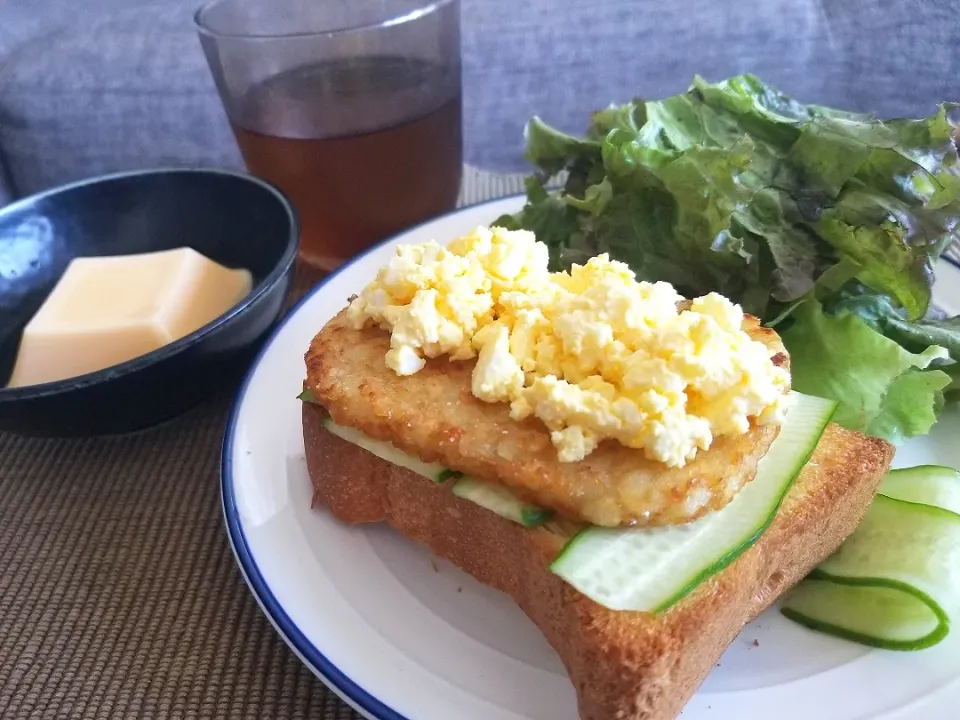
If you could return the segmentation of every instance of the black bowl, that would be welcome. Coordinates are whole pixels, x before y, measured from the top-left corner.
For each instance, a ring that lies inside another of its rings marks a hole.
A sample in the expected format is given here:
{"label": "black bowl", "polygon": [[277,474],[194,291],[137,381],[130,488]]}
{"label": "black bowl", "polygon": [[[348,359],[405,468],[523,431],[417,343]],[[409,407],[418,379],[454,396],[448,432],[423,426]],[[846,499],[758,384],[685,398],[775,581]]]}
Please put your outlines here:
{"label": "black bowl", "polygon": [[[177,170],[132,171],[88,180],[47,191],[0,209],[0,430],[35,436],[77,436],[120,433],[144,428],[177,415],[238,379],[281,311],[290,283],[299,240],[299,224],[295,211],[284,194],[265,181],[226,170]],[[7,389],[23,328],[43,303],[72,258],[80,256],[123,255],[187,246],[226,266],[249,269],[253,277],[253,291],[232,309],[192,334],[138,358],[95,372],[56,382]]]}

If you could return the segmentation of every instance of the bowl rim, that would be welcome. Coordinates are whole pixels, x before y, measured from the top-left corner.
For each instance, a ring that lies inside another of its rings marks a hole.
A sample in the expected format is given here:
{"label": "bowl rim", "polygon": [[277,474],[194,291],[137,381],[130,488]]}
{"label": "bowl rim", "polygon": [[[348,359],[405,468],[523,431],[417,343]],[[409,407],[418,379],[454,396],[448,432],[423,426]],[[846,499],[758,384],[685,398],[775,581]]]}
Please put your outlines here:
{"label": "bowl rim", "polygon": [[263,297],[288,271],[296,259],[299,247],[300,223],[298,212],[287,194],[271,182],[242,171],[220,168],[175,167],[147,168],[103,174],[53,187],[17,200],[0,208],[0,216],[10,213],[39,200],[81,187],[127,178],[154,175],[182,174],[230,176],[259,186],[274,196],[285,212],[289,221],[286,246],[277,264],[246,296],[229,309],[191,333],[150,352],[100,370],[50,382],[11,388],[0,385],[0,404],[51,396],[86,388],[132,374],[175,355],[195,345],[216,328],[234,319]]}

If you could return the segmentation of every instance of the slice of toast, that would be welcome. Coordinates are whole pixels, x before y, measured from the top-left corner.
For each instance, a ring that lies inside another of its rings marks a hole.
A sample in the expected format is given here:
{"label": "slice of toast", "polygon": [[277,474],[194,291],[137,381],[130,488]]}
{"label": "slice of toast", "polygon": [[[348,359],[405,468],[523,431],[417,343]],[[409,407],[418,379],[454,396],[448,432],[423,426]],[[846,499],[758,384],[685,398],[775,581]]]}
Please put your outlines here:
{"label": "slice of toast", "polygon": [[421,543],[483,582],[509,594],[545,635],[562,660],[575,687],[582,720],[663,720],[676,717],[743,626],[834,551],[860,522],[893,456],[892,445],[830,424],[816,450],[783,503],[771,526],[748,551],[663,614],[612,611],[595,604],[551,572],[548,566],[561,549],[564,539],[543,528],[527,529],[461,498],[407,469],[392,465],[327,431],[322,422],[327,412],[321,407],[303,403],[303,433],[315,508],[325,506],[340,520],[349,523],[387,522],[409,538]]}

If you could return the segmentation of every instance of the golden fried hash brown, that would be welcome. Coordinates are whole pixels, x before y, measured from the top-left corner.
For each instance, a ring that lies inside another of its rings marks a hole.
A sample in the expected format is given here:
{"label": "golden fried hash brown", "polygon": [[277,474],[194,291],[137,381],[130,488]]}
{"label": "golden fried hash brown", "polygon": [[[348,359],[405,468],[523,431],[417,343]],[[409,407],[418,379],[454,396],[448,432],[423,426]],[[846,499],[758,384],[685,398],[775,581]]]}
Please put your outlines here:
{"label": "golden fried hash brown", "polygon": [[[451,361],[445,357],[429,360],[421,372],[401,378],[386,366],[383,358],[389,347],[389,333],[378,328],[352,329],[341,312],[315,337],[306,356],[307,384],[337,424],[353,427],[375,439],[390,442],[407,453],[483,479],[500,482],[512,489],[521,499],[551,509],[568,518],[603,526],[681,524],[727,504],[741,487],[754,478],[757,465],[780,430],[776,425],[755,427],[741,437],[716,437],[709,451],[702,451],[683,468],[671,468],[615,441],[605,441],[582,462],[560,463],[546,427],[536,417],[520,422],[510,419],[508,403],[485,403],[471,394],[472,361]],[[789,360],[777,334],[760,326],[756,319],[746,315],[743,330],[767,346],[776,363],[786,366]]]}

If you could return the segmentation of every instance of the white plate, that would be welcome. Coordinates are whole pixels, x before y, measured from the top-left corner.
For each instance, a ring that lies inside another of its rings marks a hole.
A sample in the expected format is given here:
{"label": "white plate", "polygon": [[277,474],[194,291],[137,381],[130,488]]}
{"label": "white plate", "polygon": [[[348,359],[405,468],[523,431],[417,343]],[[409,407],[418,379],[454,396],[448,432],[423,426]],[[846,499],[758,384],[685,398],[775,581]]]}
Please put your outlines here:
{"label": "white plate", "polygon": [[[303,355],[312,337],[375,273],[398,242],[445,241],[518,208],[522,199],[515,197],[469,207],[421,225],[358,258],[314,290],[282,322],[264,348],[242,387],[227,428],[222,457],[222,493],[228,533],[242,571],[267,616],[300,658],[337,693],[367,717],[383,720],[577,720],[575,694],[559,660],[535,627],[507,597],[488,588],[385,527],[347,527],[310,508],[311,491],[304,460],[298,395],[304,374]],[[955,632],[936,648],[915,654],[876,651],[814,633],[789,622],[773,609],[748,626],[734,642],[683,713],[684,720],[737,720],[775,717],[779,720],[930,719],[956,717],[960,699],[960,633]],[[960,411],[950,408],[930,436],[909,442],[897,454],[898,465],[934,463],[960,467]],[[937,303],[946,309],[960,309],[960,271],[943,261],[938,269]]]}

